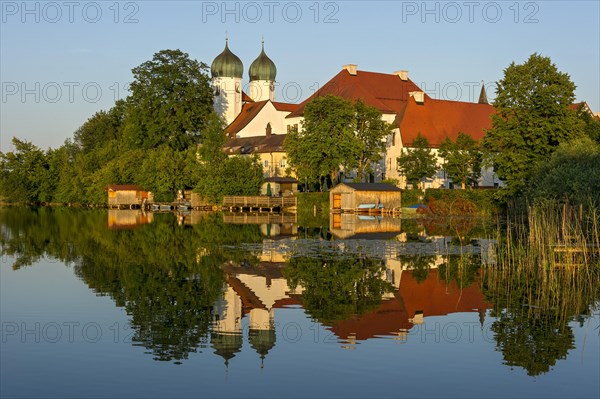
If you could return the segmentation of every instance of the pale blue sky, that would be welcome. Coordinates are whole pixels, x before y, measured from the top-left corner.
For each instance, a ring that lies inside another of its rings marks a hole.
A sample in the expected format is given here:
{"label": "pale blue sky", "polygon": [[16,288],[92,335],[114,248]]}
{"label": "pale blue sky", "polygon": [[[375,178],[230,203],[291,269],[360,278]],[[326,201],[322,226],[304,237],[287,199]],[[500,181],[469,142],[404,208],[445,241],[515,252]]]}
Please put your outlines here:
{"label": "pale blue sky", "polygon": [[309,2],[277,1],[238,2],[204,1],[86,1],[26,2],[1,0],[0,5],[1,17],[0,46],[2,95],[0,99],[0,151],[9,151],[12,136],[32,141],[43,148],[60,146],[88,118],[98,110],[110,108],[116,97],[124,98],[132,68],[151,58],[160,49],[177,48],[208,64],[223,50],[226,30],[229,35],[230,48],[244,63],[244,84],[248,82],[247,67],[259,55],[261,38],[264,34],[266,52],[278,67],[276,96],[278,101],[299,102],[332,77],[347,63],[358,64],[358,69],[390,73],[402,69],[408,69],[410,78],[434,98],[476,101],[481,79],[489,85],[488,95],[493,98],[493,82],[501,78],[503,71],[512,61],[522,64],[533,51],[550,57],[560,70],[569,73],[576,86],[577,101],[587,101],[594,112],[600,111],[600,1],[462,1],[452,2],[390,1],[377,2],[355,1]]}

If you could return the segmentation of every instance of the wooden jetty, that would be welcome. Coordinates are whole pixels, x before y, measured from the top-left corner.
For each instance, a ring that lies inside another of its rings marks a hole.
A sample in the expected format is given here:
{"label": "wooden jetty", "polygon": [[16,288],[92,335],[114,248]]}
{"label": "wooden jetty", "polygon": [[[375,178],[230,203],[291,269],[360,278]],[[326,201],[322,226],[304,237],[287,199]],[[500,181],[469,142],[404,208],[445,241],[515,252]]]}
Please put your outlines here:
{"label": "wooden jetty", "polygon": [[294,196],[270,197],[272,196],[225,196],[223,200],[223,210],[236,211],[251,211],[266,212],[295,211],[297,207],[297,198]]}
{"label": "wooden jetty", "polygon": [[264,213],[241,213],[223,213],[223,221],[228,224],[282,224],[297,223],[297,214]]}

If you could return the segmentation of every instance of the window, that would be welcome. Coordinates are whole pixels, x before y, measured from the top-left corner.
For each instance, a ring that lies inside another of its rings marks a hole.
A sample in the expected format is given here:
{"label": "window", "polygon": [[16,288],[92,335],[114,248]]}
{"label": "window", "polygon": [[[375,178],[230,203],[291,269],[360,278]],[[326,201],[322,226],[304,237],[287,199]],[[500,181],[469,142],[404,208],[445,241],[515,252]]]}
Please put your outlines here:
{"label": "window", "polygon": [[264,167],[267,168],[269,167],[269,162],[270,161],[266,160],[264,162]]}
{"label": "window", "polygon": [[395,146],[396,138],[396,132],[393,132],[392,135],[392,146]]}
{"label": "window", "polygon": [[286,166],[286,159],[281,159],[280,162],[280,166],[281,168],[285,168]]}

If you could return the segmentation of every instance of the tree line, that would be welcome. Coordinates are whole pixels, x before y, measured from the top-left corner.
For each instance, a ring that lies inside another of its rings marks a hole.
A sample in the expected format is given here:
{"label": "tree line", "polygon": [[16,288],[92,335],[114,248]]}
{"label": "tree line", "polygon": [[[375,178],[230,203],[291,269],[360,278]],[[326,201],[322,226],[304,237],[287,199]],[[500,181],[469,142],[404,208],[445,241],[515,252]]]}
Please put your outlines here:
{"label": "tree line", "polygon": [[156,201],[172,201],[178,189],[193,188],[214,203],[227,194],[257,194],[262,177],[262,170],[257,160],[251,157],[227,157],[220,149],[225,139],[223,122],[213,110],[213,94],[206,64],[190,59],[187,54],[179,50],[161,50],[151,59],[132,69],[133,81],[130,86],[130,94],[126,99],[117,101],[110,110],[97,112],[75,131],[72,138],[68,139],[59,148],[44,150],[29,142],[13,138],[14,151],[0,154],[0,196],[11,202],[41,202],[102,204],[107,202],[105,189],[111,184],[136,184],[154,193]]}
{"label": "tree line", "polygon": [[[216,203],[225,195],[255,195],[262,181],[262,167],[256,157],[229,156],[221,151],[226,139],[223,122],[213,110],[213,94],[206,64],[193,60],[179,50],[164,50],[132,70],[131,94],[126,99],[117,101],[111,109],[98,112],[89,119],[60,148],[43,150],[31,143],[13,138],[14,151],[0,154],[0,196],[11,202],[106,203],[105,189],[110,184],[137,184],[152,192],[158,201],[171,201],[178,189],[193,188],[211,202]],[[534,53],[524,64],[510,64],[497,84],[491,126],[481,143],[460,131],[454,141],[446,138],[435,153],[423,133],[398,158],[398,167],[408,183],[416,186],[443,170],[452,181],[463,188],[476,186],[483,167],[491,167],[504,184],[497,196],[502,201],[515,197],[578,199],[591,193],[600,200],[600,124],[600,120],[581,107],[573,109],[575,86],[568,74],[559,71],[549,58]],[[356,171],[356,181],[363,181],[383,158],[393,126],[382,120],[381,112],[359,100],[355,102],[329,95],[314,98],[305,107],[301,129],[288,132],[284,144],[289,166],[287,173],[296,175],[301,182],[325,191],[328,183],[336,183],[342,172]],[[440,168],[438,156],[443,160]]]}

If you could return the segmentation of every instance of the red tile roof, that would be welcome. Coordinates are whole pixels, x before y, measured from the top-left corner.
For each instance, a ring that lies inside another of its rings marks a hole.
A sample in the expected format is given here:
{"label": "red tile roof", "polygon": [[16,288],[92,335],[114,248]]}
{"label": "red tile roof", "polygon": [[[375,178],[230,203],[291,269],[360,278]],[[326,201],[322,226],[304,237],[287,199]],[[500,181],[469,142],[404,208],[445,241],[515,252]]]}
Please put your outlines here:
{"label": "red tile roof", "polygon": [[243,104],[242,109],[240,113],[234,120],[231,124],[226,127],[225,133],[229,135],[233,135],[237,133],[241,130],[252,121],[268,101],[269,100],[257,102],[250,102]]}
{"label": "red tile roof", "polygon": [[293,112],[300,105],[296,104],[277,102],[273,101],[272,103],[276,110],[281,111]]}
{"label": "red tile roof", "polygon": [[454,141],[460,132],[466,133],[479,142],[484,136],[486,130],[491,128],[491,115],[495,113],[493,106],[486,104],[441,100],[425,99],[424,104],[419,104],[412,98],[396,119],[396,123],[399,125],[403,146],[411,146],[418,133],[427,138],[432,147],[438,147],[447,136]]}
{"label": "red tile roof", "polygon": [[[367,104],[375,107],[383,113],[398,113],[403,109],[409,97],[409,92],[416,91],[422,91],[416,84],[409,79],[404,81],[397,75],[363,71],[358,70],[356,75],[351,75],[347,70],[343,69],[311,96],[298,105],[297,109],[287,116],[288,118],[293,117],[298,117],[303,115],[305,104],[317,96],[333,95],[345,98],[353,101],[360,99]],[[427,100],[431,98],[425,93],[425,99]]]}
{"label": "red tile roof", "polygon": [[242,101],[245,102],[254,102],[254,100],[243,91],[242,92]]}

